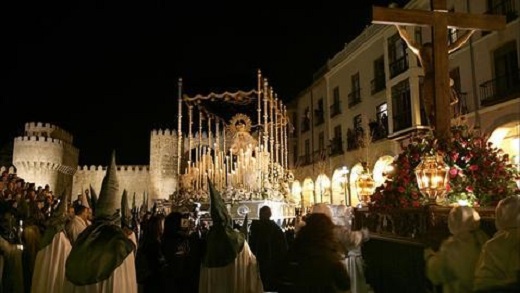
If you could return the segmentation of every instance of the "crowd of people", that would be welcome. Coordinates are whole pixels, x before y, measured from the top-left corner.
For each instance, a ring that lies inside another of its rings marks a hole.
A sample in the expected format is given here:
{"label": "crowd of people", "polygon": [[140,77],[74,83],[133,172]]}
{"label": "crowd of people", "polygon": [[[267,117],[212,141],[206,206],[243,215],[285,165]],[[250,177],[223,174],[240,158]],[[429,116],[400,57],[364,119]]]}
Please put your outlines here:
{"label": "crowd of people", "polygon": [[[328,204],[317,204],[295,223],[295,229],[286,228],[273,220],[269,206],[260,207],[257,219],[250,221],[246,218],[240,226],[233,220],[219,193],[210,182],[210,221],[202,221],[197,211],[184,207],[174,207],[167,213],[155,207],[129,207],[126,191],[120,191],[116,174],[115,155],[103,180],[99,197],[91,187],[71,202],[65,195],[55,196],[48,186],[37,187],[7,172],[2,173],[0,200],[0,293],[15,292],[127,292],[131,293],[168,292],[371,292],[365,278],[361,246],[370,238],[367,230],[354,231],[350,229],[350,211],[345,205],[337,218]],[[443,242],[439,250],[425,249],[426,276],[435,284],[442,286],[444,292],[509,292],[503,290],[517,290],[520,270],[520,200],[517,195],[502,200],[496,208],[496,221],[497,233],[491,237],[480,230],[478,213],[471,207],[454,207],[449,214],[448,225],[452,235]]]}

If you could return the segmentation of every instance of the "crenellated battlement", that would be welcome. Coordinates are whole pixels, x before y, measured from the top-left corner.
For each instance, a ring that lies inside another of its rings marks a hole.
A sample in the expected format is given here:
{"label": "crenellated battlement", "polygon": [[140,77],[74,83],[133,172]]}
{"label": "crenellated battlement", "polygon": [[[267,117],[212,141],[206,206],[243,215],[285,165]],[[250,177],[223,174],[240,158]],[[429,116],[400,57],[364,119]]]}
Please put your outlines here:
{"label": "crenellated battlement", "polygon": [[67,142],[56,138],[41,136],[20,136],[14,138],[14,143],[20,146],[22,145],[27,148],[27,147],[38,148],[46,146],[53,145],[61,149],[67,148],[67,153],[69,153],[73,156],[79,156],[79,150]]}
{"label": "crenellated battlement", "polygon": [[166,129],[155,129],[151,131],[151,136],[175,136],[175,137],[177,136],[177,132],[176,130]]}
{"label": "crenellated battlement", "polygon": [[43,142],[54,143],[59,145],[63,145],[64,142],[62,140],[56,139],[50,137],[38,136],[22,136],[18,137],[15,137],[15,142],[25,141],[30,142]]}
{"label": "crenellated battlement", "polygon": [[50,137],[56,139],[61,140],[70,144],[72,144],[73,140],[73,136],[68,132],[57,126],[50,123],[34,122],[29,122],[25,124],[25,136],[31,136]]}
{"label": "crenellated battlement", "polygon": [[[143,172],[148,173],[149,171],[149,166],[145,165],[123,165],[121,166],[117,166],[117,171],[122,172]],[[82,172],[80,171],[87,172],[104,172],[107,170],[107,166],[83,165],[85,166],[78,166],[77,171]]]}
{"label": "crenellated battlement", "polygon": [[50,123],[34,122],[29,122],[25,123],[25,130],[29,130],[37,128],[40,129],[44,128],[52,130],[56,129],[60,129],[59,127],[54,125]]}

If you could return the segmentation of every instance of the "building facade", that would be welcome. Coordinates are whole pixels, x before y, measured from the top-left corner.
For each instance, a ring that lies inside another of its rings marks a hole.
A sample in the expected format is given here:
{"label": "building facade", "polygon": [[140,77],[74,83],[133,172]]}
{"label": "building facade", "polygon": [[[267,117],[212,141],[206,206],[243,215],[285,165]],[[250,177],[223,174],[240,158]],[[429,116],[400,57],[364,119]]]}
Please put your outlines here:
{"label": "building facade", "polygon": [[[291,100],[288,111],[295,127],[290,143],[290,167],[294,170],[296,190],[300,192],[305,205],[320,202],[358,204],[360,200],[355,183],[365,163],[377,185],[383,184],[385,168],[401,150],[401,144],[418,132],[428,131],[429,127],[420,99],[423,71],[418,60],[392,25],[372,24],[323,65],[315,75],[313,83]],[[510,155],[517,164],[520,153],[520,85],[518,61],[520,41],[520,27],[518,15],[520,4],[518,0],[492,0],[459,1],[447,0],[450,11],[478,14],[500,14],[506,17],[506,29],[499,31],[476,31],[465,45],[449,55],[449,73],[459,100],[450,110],[453,124],[464,123],[478,131],[491,135],[490,141]],[[431,27],[406,26],[407,32],[420,44],[431,41]],[[404,9],[430,9],[430,0],[411,0]],[[462,36],[463,31],[449,29],[448,41],[452,43]]]}

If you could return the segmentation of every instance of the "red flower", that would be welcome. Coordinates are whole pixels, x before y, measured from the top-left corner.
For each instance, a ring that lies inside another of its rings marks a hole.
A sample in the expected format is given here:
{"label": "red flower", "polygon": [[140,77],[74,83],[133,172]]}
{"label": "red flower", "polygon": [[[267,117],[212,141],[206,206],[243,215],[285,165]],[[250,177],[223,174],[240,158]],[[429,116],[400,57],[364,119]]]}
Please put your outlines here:
{"label": "red flower", "polygon": [[403,193],[407,190],[402,186],[399,186],[398,188],[398,192]]}
{"label": "red flower", "polygon": [[449,173],[451,178],[455,178],[457,176],[458,172],[457,168],[453,167],[449,170]]}
{"label": "red flower", "polygon": [[468,169],[472,171],[475,171],[479,170],[479,166],[477,165],[470,165]]}

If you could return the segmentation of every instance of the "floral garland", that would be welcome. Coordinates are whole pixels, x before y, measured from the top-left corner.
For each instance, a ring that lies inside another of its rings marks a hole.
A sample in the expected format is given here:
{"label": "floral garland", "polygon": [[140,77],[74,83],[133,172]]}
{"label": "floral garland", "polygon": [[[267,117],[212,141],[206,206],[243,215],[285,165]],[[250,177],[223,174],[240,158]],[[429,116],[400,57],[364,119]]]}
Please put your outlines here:
{"label": "floral garland", "polygon": [[487,142],[488,137],[475,135],[465,124],[452,127],[452,135],[449,140],[440,143],[430,135],[412,138],[411,142],[407,145],[402,147],[402,151],[395,159],[393,163],[394,172],[389,174],[385,183],[376,188],[371,198],[370,209],[384,209],[418,207],[425,205],[429,202],[420,192],[414,170],[421,161],[422,156],[428,154],[437,154],[442,155],[446,164],[450,167],[448,192],[446,198],[446,205],[454,204],[460,200],[466,200],[471,206],[494,206],[502,199],[519,191],[515,181],[520,175],[518,171],[511,162],[508,154],[504,154],[502,150],[493,146],[492,142]]}

